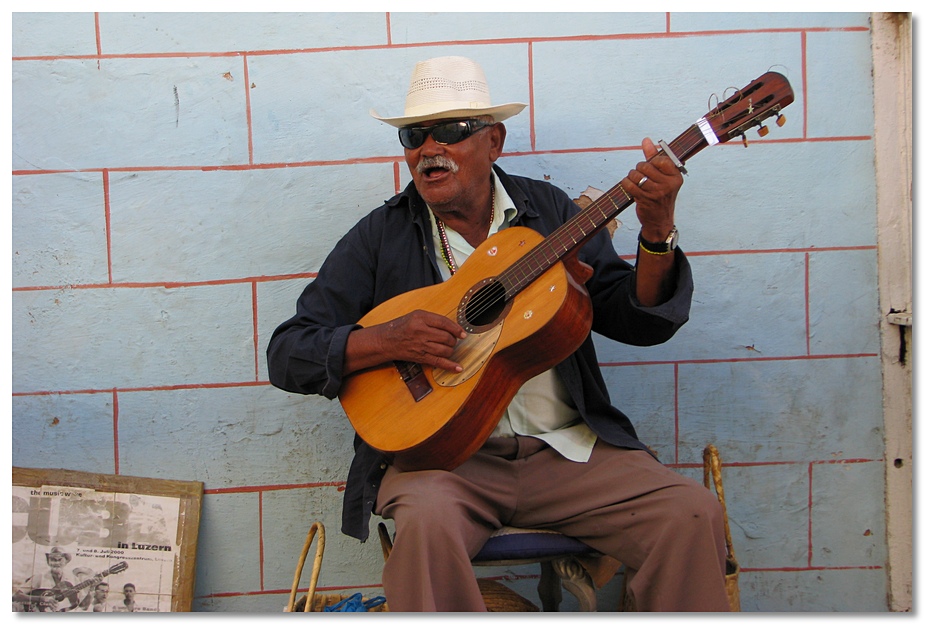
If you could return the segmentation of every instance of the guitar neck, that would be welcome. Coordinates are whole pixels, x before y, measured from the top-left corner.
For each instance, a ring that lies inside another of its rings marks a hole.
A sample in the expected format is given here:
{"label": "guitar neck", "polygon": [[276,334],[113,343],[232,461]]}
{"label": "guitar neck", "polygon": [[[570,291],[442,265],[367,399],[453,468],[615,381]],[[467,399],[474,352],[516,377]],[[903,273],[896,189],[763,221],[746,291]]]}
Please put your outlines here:
{"label": "guitar neck", "polygon": [[113,572],[112,567],[96,576],[87,579],[59,593],[63,598],[80,591],[81,590],[99,582],[101,578],[108,576]]}
{"label": "guitar neck", "polygon": [[[499,276],[508,298],[513,298],[552,266],[570,254],[575,253],[610,221],[635,202],[634,198],[625,191],[622,180],[553,232],[530,252],[513,264]],[[683,162],[709,145],[696,123],[669,144],[669,149]]]}

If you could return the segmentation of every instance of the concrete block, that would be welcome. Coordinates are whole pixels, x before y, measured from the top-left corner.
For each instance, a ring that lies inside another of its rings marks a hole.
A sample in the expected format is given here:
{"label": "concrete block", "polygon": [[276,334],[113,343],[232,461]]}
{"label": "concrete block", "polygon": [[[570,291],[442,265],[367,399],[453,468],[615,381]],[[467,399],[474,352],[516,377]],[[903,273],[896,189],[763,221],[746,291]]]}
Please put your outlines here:
{"label": "concrete block", "polygon": [[94,12],[13,12],[11,16],[12,28],[12,57],[39,56],[89,55],[97,53]]}
{"label": "concrete block", "polygon": [[877,353],[880,349],[877,250],[846,250],[811,254],[809,262],[809,308],[810,352],[814,354],[861,353]]}
{"label": "concrete block", "polygon": [[[795,90],[800,90],[799,33],[751,33],[737,35],[735,39],[717,35],[683,38],[537,42],[533,45],[535,120],[537,149],[581,149],[639,145],[643,137],[670,140],[688,128],[723,99],[725,90],[743,87],[768,69],[770,64],[793,68],[790,77]],[[798,106],[790,118],[793,122],[775,135],[783,138],[798,137],[802,126],[802,116]],[[574,63],[575,58],[594,58],[593,63]]]}
{"label": "concrete block", "polygon": [[666,14],[661,12],[641,13],[563,12],[557,13],[502,12],[496,13],[477,13],[431,12],[403,13],[391,13],[392,38],[394,43],[415,43],[474,40],[596,36],[614,34],[627,34],[665,31],[666,26]]}
{"label": "concrete block", "polygon": [[[868,140],[852,141],[767,144],[752,144],[746,149],[739,143],[729,143],[705,151],[688,162],[689,174],[679,195],[677,221],[682,234],[681,246],[685,251],[750,250],[875,245],[876,238],[875,186],[873,182],[873,142]],[[790,182],[804,177],[806,171],[831,184],[793,186]],[[638,234],[635,217],[629,217],[625,236]],[[788,107],[786,129],[795,123]],[[780,133],[773,123],[772,137]],[[722,193],[722,201],[716,201],[716,193]]]}
{"label": "concrete block", "polygon": [[166,53],[285,50],[380,45],[387,43],[386,14],[381,12],[301,13],[273,12],[193,12],[155,13],[117,12],[100,14],[100,31],[103,53],[112,54]]}
{"label": "concrete block", "polygon": [[108,282],[108,268],[104,190],[101,176],[96,173],[72,173],[29,176],[12,176],[12,284],[14,288],[47,285],[101,284]]}
{"label": "concrete block", "polygon": [[193,57],[189,58],[130,58],[20,61],[14,65],[12,80],[12,120],[13,170],[65,170],[122,167],[213,166],[248,163],[246,104],[242,59],[234,57]]}
{"label": "concrete block", "polygon": [[759,12],[671,12],[671,32],[698,31],[773,29],[793,29],[846,28],[869,27],[869,14],[862,12],[855,13],[839,12],[804,12],[800,11],[780,12]]}
{"label": "concrete block", "polygon": [[807,97],[817,105],[808,107],[807,120],[807,134],[812,137],[872,135],[874,131],[873,104],[873,83],[871,49],[866,43],[870,38],[869,32],[861,32],[808,33],[806,40],[806,59]]}
{"label": "concrete block", "polygon": [[711,441],[721,448],[728,462],[799,462],[844,459],[876,459],[883,454],[880,367],[878,357],[741,362],[681,365],[679,369],[679,441],[681,462],[700,462],[703,447]]}
{"label": "concrete block", "polygon": [[207,489],[276,484],[295,484],[344,481],[346,477],[354,433],[338,404],[316,396],[306,397],[290,394],[269,386],[120,393],[119,429],[121,461],[124,472],[147,476],[204,481]]}
{"label": "concrete block", "polygon": [[601,370],[609,391],[612,403],[629,417],[634,426],[641,441],[656,452],[662,463],[676,462],[675,387],[674,365],[635,365],[633,366],[606,366]]}
{"label": "concrete block", "polygon": [[[799,463],[756,466],[729,466],[739,460],[733,447],[719,440],[717,444],[723,461],[722,477],[733,546],[741,567],[751,569],[807,567],[810,563],[810,472],[807,464]],[[702,474],[695,479],[702,482]]]}
{"label": "concrete block", "polygon": [[260,538],[259,534],[260,510],[260,495],[256,493],[205,494],[203,500],[198,540],[195,588],[195,597],[227,593],[245,593],[260,588]]}
{"label": "concrete block", "polygon": [[812,543],[812,562],[814,566],[833,567],[886,567],[886,533],[882,509],[884,497],[884,470],[882,461],[873,462],[817,464],[813,466]]}
{"label": "concrete block", "polygon": [[818,613],[829,612],[852,613],[865,613],[886,612],[888,608],[886,601],[887,594],[886,571],[882,569],[854,569],[848,570],[766,571],[747,572],[740,577],[742,612],[797,612]]}
{"label": "concrete block", "polygon": [[282,323],[294,315],[296,311],[296,302],[299,296],[310,281],[306,278],[280,281],[262,282],[257,284],[258,318],[258,341],[257,352],[258,378],[262,380],[268,380],[268,375],[266,354],[269,341],[276,328]]}
{"label": "concrete block", "polygon": [[12,465],[17,467],[63,469],[110,474],[115,472],[113,393],[96,393],[92,394],[53,394],[12,396],[11,422]]}
{"label": "concrete block", "polygon": [[804,271],[803,256],[796,254],[770,254],[691,257],[695,288],[689,321],[665,344],[647,347],[635,347],[624,345],[595,336],[599,359],[604,362],[658,361],[663,360],[760,358],[805,354],[805,313],[802,280]]}
{"label": "concrete block", "polygon": [[19,392],[79,390],[163,386],[182,384],[250,381],[254,379],[253,301],[250,285],[232,284],[189,288],[131,288],[71,289],[14,292],[12,300],[13,357],[17,364],[13,372],[13,391]]}
{"label": "concrete block", "polygon": [[154,172],[114,175],[111,184],[113,280],[117,282],[189,282],[316,271],[337,240],[361,217],[395,193],[392,166],[380,164],[264,170],[195,172]]}
{"label": "concrete block", "polygon": [[[341,521],[342,489],[334,486],[269,491],[263,494],[264,509],[273,511],[272,515],[265,515],[263,521],[264,567],[264,584],[267,589],[290,589],[300,553],[310,526],[316,522],[324,524],[326,540],[318,584],[322,592],[344,592],[341,588],[370,588],[362,592],[378,595],[383,592],[375,586],[381,585],[381,573],[384,561],[375,526],[382,519],[372,517],[370,538],[364,543],[340,533]],[[318,542],[316,536],[302,572],[300,587],[308,589]]]}

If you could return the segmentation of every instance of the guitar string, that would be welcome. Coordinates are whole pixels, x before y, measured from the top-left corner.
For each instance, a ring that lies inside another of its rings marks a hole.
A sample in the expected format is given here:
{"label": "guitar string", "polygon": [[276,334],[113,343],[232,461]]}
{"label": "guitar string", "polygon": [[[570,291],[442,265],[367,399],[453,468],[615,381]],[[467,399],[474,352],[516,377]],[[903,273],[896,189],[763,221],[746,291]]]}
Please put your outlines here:
{"label": "guitar string", "polygon": [[[622,181],[571,220],[565,224],[565,228],[558,230],[542,241],[527,254],[516,261],[506,270],[499,275],[499,280],[503,286],[506,281],[518,292],[523,284],[529,284],[561,258],[569,249],[562,239],[570,239],[574,244],[579,240],[578,233],[582,238],[586,236],[583,224],[588,221],[592,231],[597,230],[635,201],[623,187]],[[492,291],[479,298],[477,294],[470,303],[475,317],[512,296],[508,291],[498,294]],[[686,139],[695,134],[696,127],[692,126],[675,140],[674,145],[684,143]],[[605,199],[611,202],[617,210],[611,216],[601,207]],[[625,205],[619,206],[612,195],[618,190],[623,194]],[[590,216],[595,212],[600,212],[604,220],[598,223]],[[533,262],[541,254],[545,256],[545,263]],[[671,147],[672,151],[681,151],[686,154],[687,150],[679,147]],[[561,247],[561,253],[550,248]]]}
{"label": "guitar string", "polygon": [[[570,249],[564,245],[561,254],[549,249],[558,244],[563,245],[561,240],[567,235],[575,244],[579,240],[575,231],[576,227],[584,238],[587,234],[582,227],[583,219],[589,220],[593,230],[603,226],[607,222],[632,204],[636,200],[623,188],[622,181],[598,199],[606,198],[618,209],[609,217],[596,200],[589,207],[552,234],[499,275],[499,281],[504,284],[506,276],[516,276],[522,274],[518,280],[511,283],[517,293],[525,281],[529,284],[556,262]],[[713,142],[708,141],[698,121],[683,132],[667,147],[682,163]],[[552,252],[552,262],[547,256],[545,265],[541,263],[526,267],[533,262],[540,253]],[[503,295],[493,295],[495,299],[486,301],[484,310],[502,300],[511,297],[506,291]],[[626,206],[618,206],[611,194],[618,189],[624,194]],[[596,224],[590,216],[595,210],[599,210],[604,218],[603,222]],[[706,119],[718,115],[725,102],[708,112]],[[736,96],[741,100],[741,93]]]}
{"label": "guitar string", "polygon": [[[467,305],[467,318],[476,318],[494,306],[498,305],[511,297],[508,285],[519,294],[523,285],[531,283],[562,258],[569,249],[562,239],[570,239],[574,243],[588,235],[583,226],[590,225],[591,232],[598,230],[623,210],[629,207],[635,200],[623,187],[621,181],[566,224],[564,228],[556,231],[496,277],[504,289],[498,294],[495,289],[481,289]],[[704,140],[698,126],[691,126],[674,140],[669,148],[676,153],[681,152],[682,163],[688,156],[690,151]],[[443,246],[442,253],[452,276],[457,271],[442,223],[438,218],[437,222]],[[605,200],[611,202],[617,210],[611,216],[601,207],[606,204]],[[625,197],[617,204],[613,194],[618,190]],[[596,222],[591,215],[599,211],[604,221]],[[494,190],[492,186],[492,219],[494,219]],[[536,257],[543,254],[545,262],[536,262]],[[560,253],[555,250],[557,246],[562,248]],[[447,317],[455,311],[447,311]]]}
{"label": "guitar string", "polygon": [[[564,229],[555,232],[534,248],[537,253],[541,251],[546,252],[547,248],[559,245],[563,247],[563,252],[567,252],[569,248],[565,247],[562,238],[569,237],[574,244],[579,238],[579,232],[583,238],[586,234],[582,226],[588,220],[593,228],[599,228],[631,204],[635,200],[624,189],[620,182],[581,213],[574,219],[566,223]],[[674,141],[671,147],[672,151],[676,152],[680,151],[686,156],[689,149],[693,149],[693,145],[689,148],[682,148],[680,144],[685,144],[693,138],[695,145],[698,134],[702,136],[696,126],[691,126]],[[519,265],[531,261],[536,254],[531,253],[521,258],[502,274],[516,273],[519,269]],[[614,202],[612,194],[618,190],[625,196],[626,206],[619,206]],[[605,199],[611,202],[617,210],[613,215],[609,215],[601,206]],[[599,211],[604,219],[602,223],[595,222],[591,216],[595,211]],[[562,255],[552,250],[553,260],[558,261]],[[529,279],[533,272],[529,271],[525,273]]]}

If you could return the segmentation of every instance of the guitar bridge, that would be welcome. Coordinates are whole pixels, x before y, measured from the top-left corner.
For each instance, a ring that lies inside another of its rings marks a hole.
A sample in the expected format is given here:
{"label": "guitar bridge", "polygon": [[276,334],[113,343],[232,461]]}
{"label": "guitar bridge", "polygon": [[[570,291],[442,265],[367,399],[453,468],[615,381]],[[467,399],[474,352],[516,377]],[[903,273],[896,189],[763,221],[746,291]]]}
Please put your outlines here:
{"label": "guitar bridge", "polygon": [[432,387],[428,381],[420,364],[406,361],[393,361],[403,381],[406,385],[415,402],[418,402],[433,391]]}

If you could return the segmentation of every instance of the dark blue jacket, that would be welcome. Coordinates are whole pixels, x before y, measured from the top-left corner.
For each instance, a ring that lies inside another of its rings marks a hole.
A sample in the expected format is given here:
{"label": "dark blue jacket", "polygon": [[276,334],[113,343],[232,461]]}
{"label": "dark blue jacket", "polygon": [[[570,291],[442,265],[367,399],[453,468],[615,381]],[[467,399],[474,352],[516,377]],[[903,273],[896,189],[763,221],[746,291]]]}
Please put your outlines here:
{"label": "dark blue jacket", "polygon": [[[270,339],[267,353],[270,382],[285,391],[336,398],[341,385],[344,355],[348,333],[357,328],[356,321],[376,306],[397,294],[442,282],[425,205],[412,184],[363,218],[339,241],[298,300],[296,315],[279,326]],[[687,321],[693,290],[691,271],[685,256],[677,249],[677,288],[671,299],[658,307],[642,308],[635,299],[635,274],[633,266],[619,258],[605,229],[583,245],[579,257],[595,270],[586,285],[591,296],[594,314],[592,330],[615,341],[641,346],[664,343]],[[628,418],[611,404],[590,334],[580,347],[556,367],[582,418],[599,437],[614,445],[645,450]],[[527,226],[546,236],[580,210],[562,190],[544,182],[506,174],[495,166],[495,171],[518,211],[511,225]],[[381,455],[356,437],[354,458],[349,470],[344,499],[342,532],[365,541],[369,534],[369,521],[386,463]]]}

